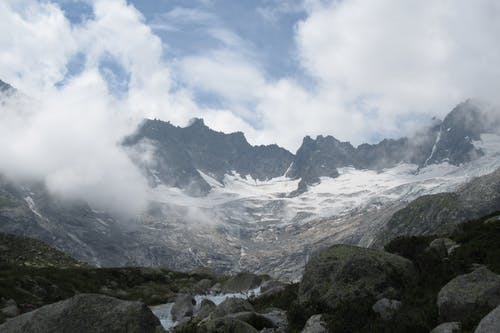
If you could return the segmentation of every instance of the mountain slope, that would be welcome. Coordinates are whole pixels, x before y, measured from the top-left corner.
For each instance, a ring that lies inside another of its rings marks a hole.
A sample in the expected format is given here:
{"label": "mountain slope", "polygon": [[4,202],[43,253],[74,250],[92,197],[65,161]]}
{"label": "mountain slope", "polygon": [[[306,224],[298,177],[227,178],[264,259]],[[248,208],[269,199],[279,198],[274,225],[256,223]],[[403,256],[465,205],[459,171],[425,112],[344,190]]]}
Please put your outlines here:
{"label": "mountain slope", "polygon": [[383,231],[378,235],[381,243],[388,241],[398,236],[409,235],[424,235],[450,233],[458,224],[471,219],[475,219],[500,210],[500,169],[490,174],[476,178],[464,185],[454,192],[423,196],[411,202],[408,206],[394,214],[387,224]]}

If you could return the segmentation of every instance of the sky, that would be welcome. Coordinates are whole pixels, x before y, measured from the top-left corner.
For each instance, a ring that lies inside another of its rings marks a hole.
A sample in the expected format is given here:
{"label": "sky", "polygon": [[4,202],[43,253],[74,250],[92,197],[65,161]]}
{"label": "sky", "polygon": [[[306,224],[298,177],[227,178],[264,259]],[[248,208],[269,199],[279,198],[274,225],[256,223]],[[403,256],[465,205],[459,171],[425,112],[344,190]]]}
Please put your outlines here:
{"label": "sky", "polygon": [[[304,136],[329,135],[357,144],[406,135],[431,120],[433,116],[443,117],[457,104],[468,98],[478,98],[497,104],[500,82],[500,2],[493,0],[373,0],[156,0],[4,0],[0,4],[0,78],[22,91],[30,100],[2,105],[0,124],[0,158],[3,162],[0,171],[19,177],[40,177],[56,192],[66,195],[76,186],[85,194],[103,178],[112,178],[111,184],[102,196],[109,199],[146,186],[116,144],[145,117],[162,119],[184,127],[192,117],[202,117],[208,126],[224,132],[243,131],[251,144],[277,143],[295,153]],[[130,196],[129,202],[142,201]]]}

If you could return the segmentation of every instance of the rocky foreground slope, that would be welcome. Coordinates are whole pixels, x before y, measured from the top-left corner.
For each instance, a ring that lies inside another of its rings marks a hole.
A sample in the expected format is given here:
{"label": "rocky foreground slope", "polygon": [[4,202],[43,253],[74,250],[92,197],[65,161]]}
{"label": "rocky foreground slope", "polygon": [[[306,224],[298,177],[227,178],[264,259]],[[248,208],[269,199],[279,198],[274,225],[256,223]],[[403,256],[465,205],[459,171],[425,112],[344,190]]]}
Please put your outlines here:
{"label": "rocky foreground slope", "polygon": [[[449,235],[407,236],[399,237],[386,245],[384,250],[369,249],[346,245],[335,245],[315,254],[307,264],[301,282],[294,284],[284,284],[265,276],[243,273],[231,277],[217,276],[203,270],[188,274],[159,269],[135,268],[50,267],[33,267],[20,262],[2,262],[0,273],[1,320],[8,319],[0,328],[0,332],[53,332],[57,331],[132,332],[160,332],[164,330],[144,303],[153,304],[172,302],[171,315],[177,321],[171,331],[204,333],[215,332],[445,332],[494,332],[500,321],[498,309],[500,303],[500,212],[479,219],[460,224],[456,231]],[[205,299],[198,304],[196,295],[207,293],[223,293],[254,290],[260,288],[260,295],[247,299],[229,298],[218,304]],[[58,252],[53,249],[51,258]]]}

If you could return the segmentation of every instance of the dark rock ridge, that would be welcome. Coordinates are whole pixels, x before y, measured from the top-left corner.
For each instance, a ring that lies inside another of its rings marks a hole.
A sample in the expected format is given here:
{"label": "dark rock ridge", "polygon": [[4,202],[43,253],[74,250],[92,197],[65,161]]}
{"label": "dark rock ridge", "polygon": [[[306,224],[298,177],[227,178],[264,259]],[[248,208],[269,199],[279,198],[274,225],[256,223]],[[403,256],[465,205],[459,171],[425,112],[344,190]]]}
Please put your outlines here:
{"label": "dark rock ridge", "polygon": [[140,144],[149,143],[154,152],[154,162],[146,163],[142,162],[141,166],[153,185],[161,183],[183,189],[192,195],[204,195],[212,188],[203,178],[198,170],[209,175],[222,183],[225,175],[236,172],[243,176],[249,175],[255,179],[264,180],[284,175],[291,178],[301,180],[296,195],[306,191],[308,186],[319,182],[321,177],[339,177],[338,168],[347,167],[376,170],[393,167],[400,163],[411,163],[423,167],[427,165],[446,162],[457,165],[471,161],[483,155],[483,151],[473,145],[473,141],[477,141],[483,133],[496,132],[500,126],[500,117],[496,119],[483,109],[478,102],[467,100],[456,107],[441,121],[435,118],[429,126],[424,127],[411,137],[396,139],[385,139],[376,144],[362,144],[357,147],[348,142],[342,142],[331,136],[318,136],[315,140],[307,135],[295,155],[277,145],[259,146],[251,146],[241,132],[227,134],[214,131],[207,127],[201,119],[195,119],[186,127],[180,127],[158,120],[145,120],[134,135],[127,138],[124,142],[126,146],[138,148]]}
{"label": "dark rock ridge", "polygon": [[319,177],[334,177],[338,176],[337,168],[346,167],[353,167],[357,169],[367,169],[378,170],[395,166],[400,163],[411,163],[422,167],[432,164],[437,164],[445,162],[456,165],[472,161],[485,153],[474,146],[473,141],[480,140],[481,134],[499,131],[500,118],[493,113],[485,111],[479,106],[479,102],[467,100],[454,108],[442,121],[433,118],[433,124],[417,132],[413,137],[396,139],[385,139],[376,144],[362,144],[355,148],[348,142],[342,142],[331,136],[319,136],[315,139],[305,137],[301,146],[297,152],[294,162],[286,176],[302,180],[299,186],[299,193],[305,190],[307,186],[319,182]]}
{"label": "dark rock ridge", "polygon": [[406,235],[419,235],[442,234],[451,232],[461,223],[471,219],[475,219],[492,213],[500,210],[500,168],[494,172],[474,179],[468,183],[462,186],[455,192],[423,196],[413,201],[404,208],[396,212],[389,221],[383,230],[382,229],[376,237],[375,246],[383,244],[396,237]]}
{"label": "dark rock ridge", "polygon": [[10,85],[1,80],[0,81],[0,93],[4,93],[10,91],[14,91],[15,89]]}
{"label": "dark rock ridge", "polygon": [[472,142],[479,140],[482,133],[494,132],[498,130],[500,118],[493,113],[489,114],[484,111],[479,105],[479,103],[472,100],[467,100],[454,108],[444,119],[440,127],[438,136],[434,147],[429,158],[424,164],[436,164],[444,162],[448,162],[455,165],[471,161],[479,156],[483,155],[483,151],[474,147]]}
{"label": "dark rock ridge", "polygon": [[145,120],[134,135],[127,138],[124,143],[127,146],[133,146],[143,142],[149,142],[153,144],[155,161],[153,165],[142,165],[153,185],[158,178],[164,184],[181,188],[193,195],[204,195],[210,190],[210,186],[197,171],[199,170],[223,183],[224,175],[236,172],[243,176],[249,175],[255,179],[264,180],[284,175],[293,160],[293,154],[276,145],[260,146],[253,146],[249,144],[241,132],[226,134],[209,129],[201,119],[194,119],[189,126],[183,128],[158,120]]}

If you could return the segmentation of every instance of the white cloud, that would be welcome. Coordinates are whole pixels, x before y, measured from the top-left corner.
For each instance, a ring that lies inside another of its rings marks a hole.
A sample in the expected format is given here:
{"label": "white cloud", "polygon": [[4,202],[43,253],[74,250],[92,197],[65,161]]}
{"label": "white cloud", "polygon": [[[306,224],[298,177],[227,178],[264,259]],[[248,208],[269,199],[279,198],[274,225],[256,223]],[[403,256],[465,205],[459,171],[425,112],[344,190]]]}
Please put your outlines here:
{"label": "white cloud", "polygon": [[[2,79],[13,84],[32,99],[21,103],[14,99],[2,105],[0,124],[0,172],[10,178],[44,182],[53,195],[71,199],[82,199],[99,208],[106,208],[115,213],[130,215],[140,212],[146,205],[147,187],[145,180],[120,146],[120,141],[134,130],[138,122],[146,115],[167,117],[179,105],[183,106],[179,112],[186,118],[189,99],[182,93],[170,95],[171,83],[169,68],[162,62],[163,48],[161,40],[144,24],[142,15],[124,1],[95,0],[93,4],[95,18],[73,28],[56,5],[25,0],[21,2],[3,2],[0,15],[1,25],[5,25],[3,31],[12,31],[12,36],[3,33],[0,39],[0,68]],[[109,55],[116,59],[130,76],[129,91],[123,99],[117,99],[110,93],[104,77],[98,72],[102,57]],[[86,55],[83,73],[71,77],[61,89],[53,86],[65,76],[67,63],[77,52]]]}
{"label": "white cloud", "polygon": [[397,118],[415,114],[442,114],[448,112],[453,105],[466,98],[473,97],[492,99],[499,95],[494,92],[500,83],[500,45],[495,42],[500,36],[500,22],[496,19],[500,13],[500,5],[495,1],[482,0],[477,2],[444,0],[428,2],[414,0],[408,1],[387,0],[371,1],[350,0],[324,3],[315,2],[310,8],[309,17],[297,26],[297,43],[302,63],[308,72],[320,81],[323,89],[336,90],[347,101],[362,100],[380,119],[379,125],[384,122],[394,125]]}
{"label": "white cloud", "polygon": [[[122,201],[135,212],[145,203],[145,183],[117,143],[144,117],[155,117],[183,125],[193,116],[204,117],[209,126],[226,131],[243,130],[251,143],[265,144],[277,142],[293,151],[299,146],[304,135],[332,134],[341,139],[360,143],[377,137],[404,135],[423,118],[445,114],[457,103],[469,97],[479,97],[497,102],[500,76],[500,20],[500,4],[492,0],[442,0],[434,2],[386,0],[371,1],[351,0],[338,1],[308,0],[303,3],[308,15],[295,29],[296,56],[307,75],[314,81],[314,85],[305,86],[292,77],[269,79],[255,46],[218,21],[216,16],[201,10],[176,9],[147,26],[143,15],[125,1],[93,0],[94,17],[75,26],[70,24],[56,5],[34,0],[8,0],[0,3],[0,29],[10,32],[0,35],[0,77],[32,97],[36,107],[14,106],[0,110],[0,171],[14,177],[35,178],[45,181],[54,194],[84,199],[113,206]],[[178,28],[177,23],[194,24],[203,28],[203,34],[221,42],[213,49],[203,50],[168,63],[164,54],[170,50],[151,29],[163,29],[164,33]],[[130,78],[127,93],[117,98],[110,93],[99,69],[103,57],[109,55],[119,62]],[[84,72],[66,80],[67,85],[58,90],[54,85],[65,77],[68,60],[80,53],[85,55]],[[194,102],[193,94],[198,91],[214,95],[223,102],[224,110],[202,108]],[[283,11],[300,10],[285,4],[267,14],[278,15]],[[130,198],[140,198],[136,207]],[[94,200],[89,193],[100,193]]]}

